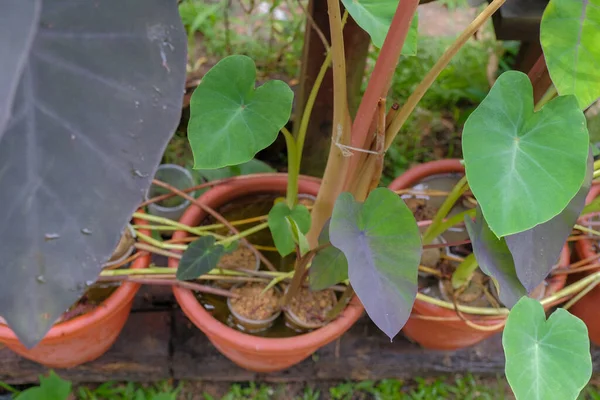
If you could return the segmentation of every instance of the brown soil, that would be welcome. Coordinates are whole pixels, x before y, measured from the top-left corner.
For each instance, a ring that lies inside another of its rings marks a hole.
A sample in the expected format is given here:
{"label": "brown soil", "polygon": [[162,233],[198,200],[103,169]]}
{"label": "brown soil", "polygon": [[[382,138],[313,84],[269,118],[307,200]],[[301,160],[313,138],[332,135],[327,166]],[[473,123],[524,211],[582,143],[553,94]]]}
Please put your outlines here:
{"label": "brown soil", "polygon": [[311,198],[307,198],[305,197],[303,198],[299,198],[298,200],[298,204],[301,204],[308,207],[313,206],[315,202],[315,200]]}
{"label": "brown soil", "polygon": [[242,245],[237,249],[231,253],[225,254],[219,262],[218,267],[223,268],[233,269],[237,269],[254,270],[256,266],[256,256],[252,250],[247,247]]}
{"label": "brown soil", "polygon": [[313,291],[307,288],[302,288],[299,293],[290,300],[289,311],[293,313],[298,320],[308,325],[319,325],[326,321],[328,312],[335,306],[337,301],[335,296],[331,290]]}
{"label": "brown soil", "polygon": [[416,221],[421,221],[430,220],[434,218],[438,210],[427,204],[427,199],[411,198],[404,199],[406,204],[412,212],[415,217]]}
{"label": "brown soil", "polygon": [[231,306],[234,311],[245,318],[258,321],[267,319],[280,310],[279,309],[281,294],[276,289],[272,288],[263,294],[262,293],[266,286],[264,283],[246,283],[246,284],[232,288],[231,292],[242,296],[238,298],[231,298]]}

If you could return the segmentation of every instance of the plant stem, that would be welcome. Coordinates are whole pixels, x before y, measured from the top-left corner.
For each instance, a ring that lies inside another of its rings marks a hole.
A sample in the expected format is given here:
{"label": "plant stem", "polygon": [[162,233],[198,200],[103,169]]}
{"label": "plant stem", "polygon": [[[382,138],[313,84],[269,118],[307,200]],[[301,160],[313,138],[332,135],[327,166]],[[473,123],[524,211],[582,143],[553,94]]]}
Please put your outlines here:
{"label": "plant stem", "polygon": [[136,242],[134,245],[136,249],[144,251],[151,253],[162,255],[166,257],[171,257],[177,259],[181,259],[181,254],[158,248],[142,242]]}
{"label": "plant stem", "polygon": [[334,319],[345,309],[347,304],[352,298],[354,294],[354,290],[351,286],[347,286],[345,291],[342,294],[335,306],[331,309],[327,315],[327,320],[330,321]]}
{"label": "plant stem", "polygon": [[340,5],[338,0],[327,0],[331,35],[331,46],[334,88],[334,105],[332,131],[332,141],[328,158],[320,189],[311,214],[311,227],[307,235],[310,247],[314,248],[318,243],[318,237],[326,221],[331,215],[335,201],[342,190],[348,162],[338,145],[350,145],[350,134],[349,129],[350,119],[347,102],[346,72],[344,46],[342,31],[342,23],[340,13]]}
{"label": "plant stem", "polygon": [[[233,226],[220,214],[205,204],[173,186],[153,178],[152,184],[165,188],[189,201],[199,207],[218,221],[225,225],[227,228],[235,234],[241,233]],[[244,239],[243,240],[245,244],[257,252],[262,262],[272,271],[276,270],[272,263],[261,253],[256,250],[251,243]]]}
{"label": "plant stem", "polygon": [[474,217],[476,210],[474,209],[470,209],[459,213],[451,217],[446,219],[439,223],[435,229],[431,231],[430,236],[434,238],[439,236],[450,228],[463,222],[465,217],[465,216]]}
{"label": "plant stem", "polygon": [[[411,22],[416,12],[420,0],[401,0],[398,4],[391,24],[370,78],[364,95],[359,106],[352,128],[352,146],[358,148],[368,148],[369,134],[380,98],[385,98],[391,83],[394,72],[400,57],[401,51],[409,31]],[[348,178],[346,182],[346,188],[352,183],[348,180],[353,178],[355,172],[358,168],[360,157],[356,155],[351,158],[348,170]]]}
{"label": "plant stem", "polygon": [[289,208],[293,209],[296,204],[298,192],[299,165],[298,160],[299,154],[298,147],[294,138],[287,128],[282,127],[281,131],[284,135],[286,143],[288,159],[288,175],[286,199]]}
{"label": "plant stem", "polygon": [[457,289],[463,286],[470,281],[471,277],[473,273],[478,267],[478,263],[475,257],[475,253],[471,253],[458,265],[456,269],[452,275],[451,282],[454,289]]}
{"label": "plant stem", "polygon": [[468,187],[466,176],[463,176],[455,185],[448,196],[444,201],[423,236],[423,244],[428,244],[432,242],[437,235],[433,235],[437,233],[439,226],[461,196],[467,191]]}
{"label": "plant stem", "polygon": [[558,95],[556,87],[552,84],[549,89],[535,106],[534,111],[535,112],[539,111],[543,106],[554,98]]}
{"label": "plant stem", "polygon": [[219,244],[225,246],[235,241],[260,231],[268,227],[268,222],[264,222],[237,234],[226,238],[215,243],[215,244]]}
{"label": "plant stem", "polygon": [[187,245],[166,243],[155,239],[140,232],[136,232],[138,238],[152,245],[161,249],[174,250],[186,250],[188,246]]}
{"label": "plant stem", "polygon": [[498,10],[505,0],[493,0],[484,10],[461,34],[436,63],[413,92],[406,102],[395,116],[388,129],[389,134],[386,134],[386,144],[385,149],[387,150],[400,130],[423,96],[441,72],[462,47],[475,33],[491,17],[494,12]]}
{"label": "plant stem", "polygon": [[578,224],[574,224],[574,229],[580,230],[580,231],[591,234],[596,236],[600,236],[600,232],[597,231],[583,226]]}
{"label": "plant stem", "polygon": [[224,236],[212,233],[208,233],[204,231],[200,231],[194,228],[184,224],[162,217],[148,214],[135,212],[133,215],[134,218],[142,219],[147,221],[159,223],[177,228],[178,230],[182,230],[195,235],[200,236],[209,234],[214,236],[218,238],[223,238]]}

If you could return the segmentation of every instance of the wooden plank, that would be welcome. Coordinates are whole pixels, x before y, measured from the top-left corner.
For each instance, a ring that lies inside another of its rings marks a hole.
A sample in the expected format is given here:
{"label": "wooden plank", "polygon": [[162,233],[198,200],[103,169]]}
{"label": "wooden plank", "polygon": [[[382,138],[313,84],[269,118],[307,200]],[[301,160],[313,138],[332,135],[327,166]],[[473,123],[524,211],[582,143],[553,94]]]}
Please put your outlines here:
{"label": "wooden plank", "polygon": [[[157,381],[167,379],[221,382],[250,381],[287,383],[399,378],[429,377],[442,374],[469,373],[494,376],[503,373],[504,361],[500,334],[470,348],[452,352],[424,350],[401,335],[392,342],[365,317],[338,340],[324,347],[303,362],[285,371],[271,374],[257,374],[240,368],[219,353],[200,330],[196,328],[174,304],[167,301],[171,293],[155,288],[146,288],[137,295],[136,306],[116,343],[106,354],[97,360],[75,368],[56,371],[62,376],[75,382],[134,381]],[[12,384],[36,383],[39,375],[47,372],[46,368],[16,355],[3,347],[0,351],[0,380]],[[593,369],[600,374],[600,348],[592,346]]]}

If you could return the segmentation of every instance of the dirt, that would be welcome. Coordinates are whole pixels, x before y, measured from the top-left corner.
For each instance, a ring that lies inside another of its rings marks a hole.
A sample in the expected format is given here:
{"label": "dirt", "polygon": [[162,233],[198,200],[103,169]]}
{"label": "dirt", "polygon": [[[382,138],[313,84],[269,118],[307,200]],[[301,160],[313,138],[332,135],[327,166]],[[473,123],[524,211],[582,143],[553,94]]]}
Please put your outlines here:
{"label": "dirt", "polygon": [[326,321],[328,312],[335,306],[337,301],[335,296],[331,290],[318,291],[316,292],[306,288],[302,288],[299,293],[290,300],[289,311],[293,313],[298,320],[308,325],[319,325]]}
{"label": "dirt", "polygon": [[262,283],[246,283],[246,284],[232,288],[230,292],[241,295],[239,298],[231,298],[231,306],[234,311],[243,317],[252,320],[258,321],[267,319],[280,310],[280,302],[281,296],[280,292],[273,288],[269,289],[263,294],[266,285]]}
{"label": "dirt", "polygon": [[233,269],[255,270],[256,266],[256,256],[252,250],[245,246],[241,246],[231,253],[225,254],[219,262],[218,267],[222,268]]}
{"label": "dirt", "polygon": [[426,199],[418,198],[407,198],[403,200],[412,212],[415,217],[416,221],[421,221],[430,220],[434,218],[438,210],[428,204]]}
{"label": "dirt", "polygon": [[313,206],[315,202],[315,199],[311,197],[299,197],[298,202],[298,204],[305,205],[303,206],[309,207]]}
{"label": "dirt", "polygon": [[492,294],[490,278],[477,269],[473,274],[470,281],[465,288],[455,291],[450,280],[443,280],[442,283],[444,291],[449,300],[454,294],[458,303],[461,304],[477,307],[490,307],[499,306],[500,303],[498,299]]}

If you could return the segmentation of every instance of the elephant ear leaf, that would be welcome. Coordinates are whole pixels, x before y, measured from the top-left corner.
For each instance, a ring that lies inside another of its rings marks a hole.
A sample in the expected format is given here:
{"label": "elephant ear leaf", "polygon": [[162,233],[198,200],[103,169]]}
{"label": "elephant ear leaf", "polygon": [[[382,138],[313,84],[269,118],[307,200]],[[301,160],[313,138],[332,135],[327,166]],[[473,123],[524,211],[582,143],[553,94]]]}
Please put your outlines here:
{"label": "elephant ear leaf", "polygon": [[357,202],[350,193],[342,193],[335,203],[330,224],[330,238],[332,244],[343,252],[348,262],[348,275],[351,284],[373,322],[392,339],[406,323],[416,297],[418,269],[422,251],[420,232],[413,214],[400,197],[387,188],[377,188],[371,192],[364,203]]}

